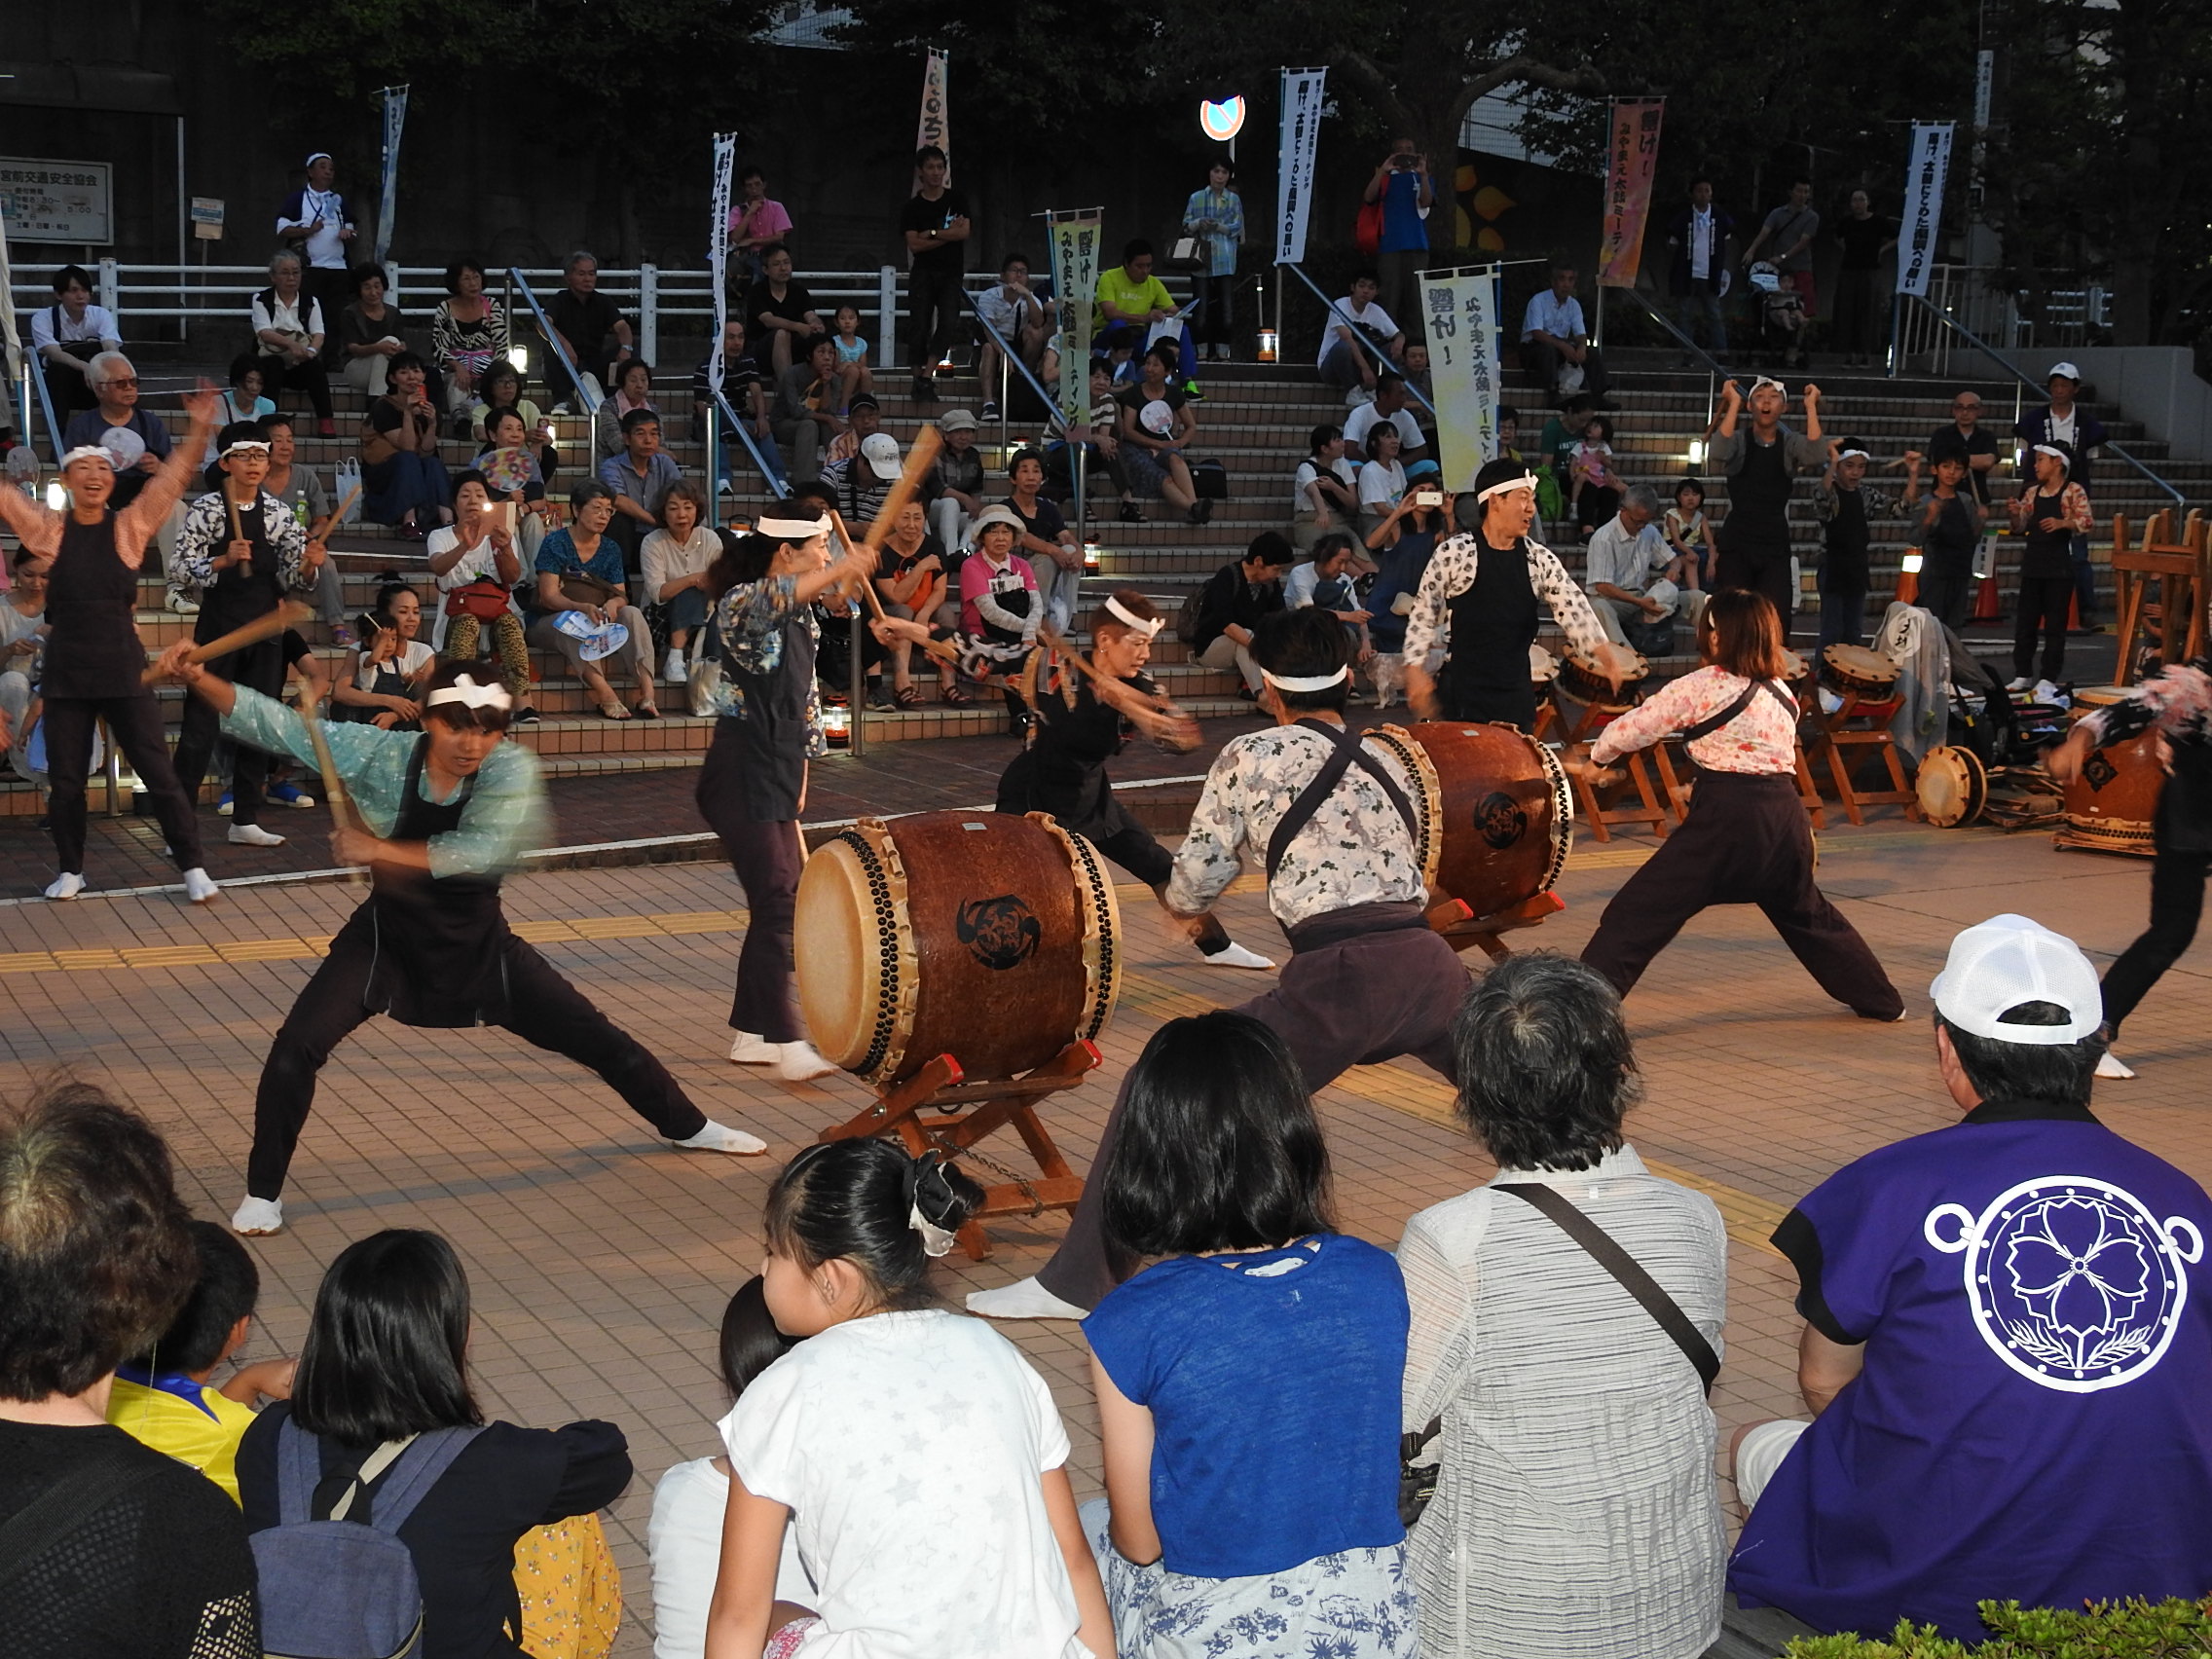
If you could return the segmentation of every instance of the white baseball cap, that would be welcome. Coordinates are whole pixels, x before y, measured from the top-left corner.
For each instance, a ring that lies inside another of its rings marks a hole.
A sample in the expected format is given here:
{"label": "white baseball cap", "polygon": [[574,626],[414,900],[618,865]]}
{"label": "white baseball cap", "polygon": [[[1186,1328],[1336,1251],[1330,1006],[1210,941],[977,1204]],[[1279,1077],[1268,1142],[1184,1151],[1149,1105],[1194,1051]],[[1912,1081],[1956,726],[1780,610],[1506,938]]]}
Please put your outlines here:
{"label": "white baseball cap", "polygon": [[[1953,940],[1944,970],[1931,983],[1930,992],[1942,1018],[1962,1031],[1989,1040],[2038,1046],[2066,1046],[2097,1032],[2105,1021],[2097,973],[2074,941],[2023,916],[2007,912],[1960,932]],[[2030,1025],[2005,1022],[2000,1017],[2006,1011],[2027,1002],[2050,1002],[2066,1010],[2070,1018],[2062,1025]]]}
{"label": "white baseball cap", "polygon": [[879,481],[894,481],[901,477],[903,468],[898,441],[892,434],[877,431],[865,438],[860,447],[860,454]]}
{"label": "white baseball cap", "polygon": [[2046,383],[2051,379],[2063,377],[2078,384],[2082,378],[2081,370],[2071,361],[2062,360],[2052,365],[2046,374]]}

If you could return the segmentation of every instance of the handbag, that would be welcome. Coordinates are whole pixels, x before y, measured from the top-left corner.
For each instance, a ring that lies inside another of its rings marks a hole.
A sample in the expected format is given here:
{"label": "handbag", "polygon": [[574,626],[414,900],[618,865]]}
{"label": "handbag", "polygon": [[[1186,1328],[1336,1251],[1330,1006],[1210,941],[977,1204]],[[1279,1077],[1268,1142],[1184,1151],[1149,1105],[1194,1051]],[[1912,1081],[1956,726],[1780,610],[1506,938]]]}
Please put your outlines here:
{"label": "handbag", "polygon": [[1189,273],[1199,271],[1206,263],[1201,239],[1195,236],[1180,236],[1172,241],[1166,261],[1167,270]]}
{"label": "handbag", "polygon": [[716,632],[712,620],[707,624],[693,630],[690,659],[686,668],[685,691],[691,715],[702,718],[719,713],[719,694],[722,672],[719,651],[710,645],[710,637]]}
{"label": "handbag", "polygon": [[580,605],[596,606],[605,608],[623,590],[613,585],[584,572],[571,572],[562,575],[560,588],[563,597]]}
{"label": "handbag", "polygon": [[509,591],[496,579],[485,576],[451,590],[447,597],[446,613],[449,617],[469,616],[481,621],[489,621],[508,612],[510,601]]}

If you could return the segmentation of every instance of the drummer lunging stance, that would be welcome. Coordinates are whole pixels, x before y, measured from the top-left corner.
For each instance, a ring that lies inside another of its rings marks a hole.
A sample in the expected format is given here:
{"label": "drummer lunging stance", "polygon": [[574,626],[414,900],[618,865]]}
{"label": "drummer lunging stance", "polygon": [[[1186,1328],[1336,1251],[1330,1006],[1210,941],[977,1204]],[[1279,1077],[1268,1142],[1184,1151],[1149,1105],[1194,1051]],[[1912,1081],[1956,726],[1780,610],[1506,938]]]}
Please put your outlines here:
{"label": "drummer lunging stance", "polygon": [[[2065,742],[2047,754],[2046,768],[2063,783],[2072,784],[2095,751],[2123,744],[2156,727],[2168,773],[2153,818],[2154,862],[2150,881],[2150,925],[2104,974],[2103,998],[2107,1040],[2116,1043],[2120,1025],[2169,967],[2191,946],[2200,921],[2208,869],[2212,871],[2212,662],[2172,665],[2135,689],[2126,701],[2097,709],[2076,724]],[[2108,1050],[2096,1068],[2098,1077],[2124,1079],[2135,1075]]]}
{"label": "drummer lunging stance", "polygon": [[[1183,731],[1197,727],[1165,702],[1145,670],[1162,619],[1152,603],[1134,588],[1113,592],[1089,620],[1095,681],[1068,666],[1065,692],[1051,689],[1038,697],[1030,744],[1008,767],[999,784],[996,811],[1012,814],[1045,811],[1164,898],[1174,859],[1116,799],[1104,765],[1137,732],[1166,747],[1182,747]],[[1254,970],[1272,969],[1274,962],[1235,943],[1211,910],[1184,924],[1208,965]]]}
{"label": "drummer lunging stance", "polygon": [[[500,875],[530,844],[545,813],[545,793],[534,753],[503,740],[513,702],[498,682],[478,683],[473,663],[442,665],[426,683],[422,733],[388,731],[364,723],[317,723],[365,830],[341,829],[332,835],[335,857],[372,869],[371,893],[343,928],[277,1032],[258,1083],[246,1197],[232,1221],[241,1235],[273,1234],[283,1226],[281,1191],[299,1136],[312,1108],[317,1073],[338,1043],[379,1012],[410,1026],[440,1028],[494,1024],[593,1069],[666,1139],[686,1150],[754,1155],[766,1150],[761,1139],[705,1118],[657,1058],[616,1026],[507,926],[500,900]],[[216,708],[224,735],[313,767],[318,758],[305,719],[276,701],[187,663],[182,643],[164,654],[160,667]]]}
{"label": "drummer lunging stance", "polygon": [[115,463],[107,448],[83,446],[64,455],[60,475],[71,504],[61,513],[33,502],[12,485],[0,487],[0,514],[28,550],[51,560],[46,616],[51,627],[42,683],[51,798],[48,816],[60,872],[43,892],[50,901],[75,900],[84,890],[88,781],[97,720],[106,719],[111,737],[142,782],[192,903],[209,902],[220,891],[203,867],[194,806],[176,779],[153,691],[141,682],[147,656],[134,623],[139,573],[147,542],[188,487],[212,430],[218,396],[205,386],[184,401],[193,421],[189,434],[128,507],[114,510]]}
{"label": "drummer lunging stance", "polygon": [[[868,579],[876,557],[865,544],[831,560],[829,516],[814,506],[788,502],[766,509],[751,535],[729,536],[709,573],[721,652],[719,715],[695,792],[695,803],[720,839],[745,893],[749,913],[729,1022],[736,1034],[729,1055],[732,1062],[769,1066],[786,1082],[826,1076],[836,1069],[807,1042],[794,992],[793,911],[805,853],[797,820],[805,798],[808,761],[829,752],[814,666],[821,633],[814,602]],[[892,618],[870,624],[879,642],[929,641],[925,624]]]}
{"label": "drummer lunging stance", "polygon": [[[1453,535],[1437,548],[1423,574],[1406,628],[1403,651],[1405,686],[1409,702],[1419,719],[1507,722],[1533,733],[1537,709],[1528,651],[1537,636],[1539,599],[1573,645],[1617,686],[1632,675],[1633,654],[1608,641],[1587,599],[1550,549],[1527,535],[1536,516],[1536,479],[1521,461],[1501,458],[1480,468],[1474,494],[1483,514],[1479,533]],[[1447,640],[1450,651],[1440,676],[1429,673],[1428,658]]]}
{"label": "drummer lunging stance", "polygon": [[1589,756],[1596,764],[1680,735],[1699,770],[1687,819],[1633,875],[1608,905],[1581,958],[1626,995],[1655,957],[1696,914],[1714,903],[1755,903],[1823,988],[1862,1017],[1889,1022],[1903,1017],[1902,1000],[1863,940],[1815,884],[1812,831],[1795,782],[1796,702],[1782,682],[1787,667],[1778,615],[1763,594],[1738,587],[1714,593],[1700,620],[1696,638],[1705,666],[1671,682],[1603,729]]}
{"label": "drummer lunging stance", "polygon": [[[1276,727],[1236,737],[1215,758],[1163,900],[1172,912],[1193,917],[1211,907],[1237,875],[1246,852],[1265,858],[1270,903],[1294,951],[1274,989],[1239,1008],[1279,1033],[1297,1058],[1309,1090],[1318,1092],[1354,1064],[1378,1063],[1410,1054],[1452,1078],[1451,1022],[1469,981],[1456,952],[1425,925],[1412,784],[1394,758],[1347,730],[1343,718],[1349,669],[1346,631],[1330,614],[1310,608],[1269,617],[1258,632],[1253,651],[1265,677],[1260,700]],[[1104,1234],[1101,1188],[1090,1182],[1057,1252],[1034,1279],[969,1296],[969,1309],[996,1318],[1079,1318],[1136,1267]],[[1117,1102],[1091,1168],[1105,1168],[1121,1118]]]}

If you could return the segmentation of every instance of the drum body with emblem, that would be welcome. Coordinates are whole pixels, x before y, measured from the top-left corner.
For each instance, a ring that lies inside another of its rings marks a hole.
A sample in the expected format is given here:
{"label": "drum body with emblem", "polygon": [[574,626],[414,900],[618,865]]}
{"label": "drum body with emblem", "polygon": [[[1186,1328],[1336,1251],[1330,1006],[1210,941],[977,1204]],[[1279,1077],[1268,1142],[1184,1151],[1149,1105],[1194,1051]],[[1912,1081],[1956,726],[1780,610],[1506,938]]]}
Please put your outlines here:
{"label": "drum body with emblem", "polygon": [[[2122,743],[2093,750],[2084,759],[2077,777],[2065,787],[2065,813],[2054,838],[2057,846],[2149,857],[2154,855],[2153,831],[2157,803],[2166,780],[2157,753],[2158,735],[2154,728]],[[2119,686],[2079,688],[2074,696],[2078,716],[2127,700],[2130,692]]]}
{"label": "drum body with emblem", "polygon": [[938,811],[887,821],[864,819],[821,845],[808,859],[796,897],[794,935],[798,995],[811,1039],[825,1056],[871,1084],[885,1086],[909,1078],[940,1053],[953,1055],[969,1079],[1014,1077],[1051,1060],[1072,1043],[1096,1038],[1111,1016],[1118,989],[1122,935],[1114,889],[1094,849],[1045,816]]}
{"label": "drum body with emblem", "polygon": [[1476,919],[1491,916],[1553,888],[1571,848],[1572,798],[1564,768],[1551,750],[1509,724],[1437,721],[1369,729],[1369,741],[1391,752],[1418,786],[1415,804],[1423,821],[1418,850],[1432,899],[1462,901]]}
{"label": "drum body with emblem", "polygon": [[1856,693],[1863,702],[1883,702],[1895,695],[1900,673],[1898,663],[1883,652],[1860,646],[1837,644],[1825,647],[1821,652],[1823,676],[1833,688],[1846,693]]}

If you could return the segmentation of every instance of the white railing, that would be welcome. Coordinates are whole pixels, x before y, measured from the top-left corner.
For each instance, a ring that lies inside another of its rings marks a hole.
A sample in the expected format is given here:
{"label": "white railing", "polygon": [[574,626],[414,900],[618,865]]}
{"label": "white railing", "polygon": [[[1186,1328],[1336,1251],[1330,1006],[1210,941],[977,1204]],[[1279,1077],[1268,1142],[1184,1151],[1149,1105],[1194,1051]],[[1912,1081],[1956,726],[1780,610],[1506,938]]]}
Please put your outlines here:
{"label": "white railing", "polygon": [[[1939,264],[1932,269],[1928,303],[1981,338],[2006,350],[2030,350],[2038,346],[2064,348],[2090,344],[2094,333],[2109,326],[2109,291],[2095,284],[2047,288],[2041,325],[2022,312],[2017,293],[1992,283],[1998,273],[1990,268]],[[1949,373],[1956,336],[1908,306],[1902,319],[1904,356],[1931,356],[1933,373]]]}

